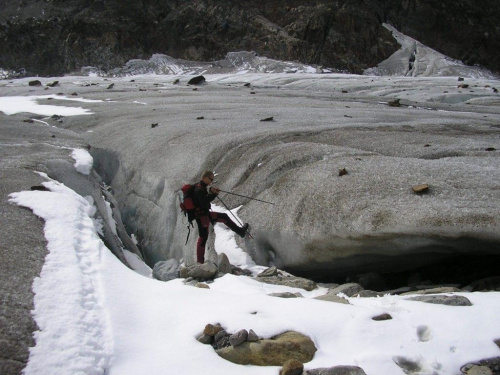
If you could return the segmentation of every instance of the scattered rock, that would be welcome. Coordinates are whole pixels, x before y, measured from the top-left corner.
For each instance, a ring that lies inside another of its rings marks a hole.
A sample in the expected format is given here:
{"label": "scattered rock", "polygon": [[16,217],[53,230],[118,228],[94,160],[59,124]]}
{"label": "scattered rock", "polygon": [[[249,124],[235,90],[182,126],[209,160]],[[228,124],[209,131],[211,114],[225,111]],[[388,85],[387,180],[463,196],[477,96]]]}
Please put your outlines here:
{"label": "scattered rock", "polygon": [[227,256],[225,253],[219,253],[217,257],[217,267],[219,272],[224,274],[231,273],[231,265]]}
{"label": "scattered rock", "polygon": [[178,84],[180,81],[180,79],[175,79],[173,82],[174,85]]}
{"label": "scattered rock", "polygon": [[166,261],[161,261],[156,263],[153,268],[152,276],[156,279],[162,281],[169,281],[180,277],[179,271],[180,265],[178,260],[174,259],[170,259]]}
{"label": "scattered rock", "polygon": [[420,194],[427,193],[429,190],[429,185],[427,184],[419,184],[421,185],[416,185],[412,187],[412,189],[416,194]]}
{"label": "scattered rock", "polygon": [[234,334],[230,335],[229,340],[230,343],[233,348],[247,341],[248,335],[248,331],[244,329],[242,329]]}
{"label": "scattered rock", "polygon": [[28,83],[30,87],[31,86],[40,86],[43,84],[38,80],[35,80],[31,81]]}
{"label": "scattered rock", "polygon": [[201,288],[204,289],[210,289],[209,285],[208,285],[205,283],[198,283],[194,285],[196,286],[195,287]]}
{"label": "scattered rock", "polygon": [[421,365],[419,362],[400,356],[395,356],[397,357],[393,357],[393,361],[407,374],[419,373],[422,369]]}
{"label": "scattered rock", "polygon": [[301,298],[303,297],[301,293],[283,292],[279,293],[271,293],[267,295],[270,296],[282,298]]}
{"label": "scattered rock", "polygon": [[489,147],[484,150],[486,151],[496,151],[496,148],[492,147]]}
{"label": "scattered rock", "polygon": [[400,101],[400,99],[396,99],[394,100],[389,102],[388,105],[391,107],[399,107],[401,106]]}
{"label": "scattered rock", "polygon": [[343,90],[342,89],[342,93],[347,94],[348,92],[349,91]]}
{"label": "scattered rock", "polygon": [[188,277],[192,277],[195,279],[213,279],[218,271],[217,267],[214,263],[206,262],[202,264],[195,264],[191,266],[187,267],[185,272],[182,273]]}
{"label": "scattered rock", "polygon": [[49,87],[54,87],[58,85],[59,83],[59,81],[55,81],[47,84],[45,85]]}
{"label": "scattered rock", "polygon": [[273,117],[270,117],[262,119],[259,121],[263,122],[267,122],[274,121],[274,118]]}
{"label": "scattered rock", "polygon": [[469,85],[467,84],[462,84],[458,85],[458,89],[459,88],[465,89],[469,87]]}
{"label": "scattered rock", "polygon": [[349,297],[355,296],[355,295],[363,290],[363,288],[360,284],[354,283],[347,283],[331,289],[327,291],[329,295],[336,295],[340,293],[342,293]]}
{"label": "scattered rock", "polygon": [[251,92],[249,93],[253,95],[257,93],[253,91]]}
{"label": "scattered rock", "polygon": [[112,89],[114,87],[114,83],[110,83],[112,84],[108,85],[107,89]]}
{"label": "scattered rock", "polygon": [[265,339],[254,342],[245,342],[235,347],[229,347],[217,350],[217,354],[228,361],[238,364],[247,365],[247,364],[265,366],[283,366],[285,362],[291,359],[295,359],[303,363],[309,362],[313,358],[314,354],[317,350],[312,340],[308,337],[297,332],[289,331],[276,336],[270,339]]}
{"label": "scattered rock", "polygon": [[362,368],[355,366],[335,366],[330,368],[321,368],[304,371],[304,375],[367,375]]}
{"label": "scattered rock", "polygon": [[153,128],[157,127],[159,124],[160,123],[152,123],[151,126]]}
{"label": "scattered rock", "polygon": [[203,120],[204,118],[204,116],[200,116],[195,119],[199,120]]}
{"label": "scattered rock", "polygon": [[250,87],[251,84],[250,83],[246,83],[245,82],[244,87]]}
{"label": "scattered rock", "polygon": [[348,173],[346,169],[347,168],[341,168],[343,169],[339,169],[339,174],[337,175],[342,176],[347,175]]}
{"label": "scattered rock", "polygon": [[219,331],[214,337],[214,341],[213,341],[212,346],[215,350],[220,349],[231,346],[230,341],[229,342],[230,335],[224,330]]}
{"label": "scattered rock", "polygon": [[466,370],[462,372],[468,375],[493,375],[493,373],[489,367],[485,366],[471,365],[472,366],[468,366]]}
{"label": "scattered rock", "polygon": [[191,78],[188,82],[189,85],[195,85],[200,84],[206,81],[205,77],[201,75],[199,76],[198,76]]}
{"label": "scattered rock", "polygon": [[370,290],[363,290],[358,293],[355,294],[354,297],[368,298],[377,297],[381,297],[385,295],[387,293],[383,292],[378,292]]}
{"label": "scattered rock", "polygon": [[498,89],[497,89],[493,87],[494,88],[492,88],[494,93],[498,93]]}
{"label": "scattered rock", "polygon": [[278,270],[275,266],[271,266],[273,267],[270,267],[260,273],[259,273],[257,277],[268,277],[277,276],[278,274]]}
{"label": "scattered rock", "polygon": [[440,288],[422,289],[424,290],[413,291],[401,293],[401,295],[407,295],[418,294],[425,295],[430,294],[451,293],[460,292],[463,290],[453,287],[438,287]]}
{"label": "scattered rock", "polygon": [[458,77],[458,81],[464,81],[464,78],[462,77]]}
{"label": "scattered rock", "polygon": [[352,116],[346,115],[343,116],[347,118],[352,118]]}
{"label": "scattered rock", "polygon": [[210,343],[211,345],[214,340],[214,337],[209,335],[203,334],[197,338],[197,341],[203,344],[209,345]]}
{"label": "scattered rock", "polygon": [[74,92],[70,95],[73,96],[78,96],[78,93]]}
{"label": "scattered rock", "polygon": [[494,339],[494,343],[500,348],[500,339],[496,339],[495,341]]}
{"label": "scattered rock", "polygon": [[192,91],[198,91],[198,88],[193,88]]}
{"label": "scattered rock", "polygon": [[439,304],[451,306],[472,306],[472,304],[466,297],[455,295],[451,296],[441,295],[426,295],[422,296],[418,296],[407,299],[413,301],[418,301],[428,303]]}
{"label": "scattered rock", "polygon": [[277,285],[282,285],[291,287],[304,289],[310,291],[317,287],[316,283],[310,280],[302,278],[291,276],[284,277],[282,276],[274,276],[272,277],[258,277],[257,280],[263,282],[270,284]]}
{"label": "scattered rock", "polygon": [[223,330],[222,326],[219,324],[214,325],[212,324],[207,324],[204,329],[203,333],[209,336],[214,336],[219,332]]}
{"label": "scattered rock", "polygon": [[392,318],[391,314],[385,313],[384,314],[378,315],[374,317],[372,317],[372,320],[376,321],[380,321],[391,320]]}
{"label": "scattered rock", "polygon": [[281,375],[302,375],[304,367],[304,366],[301,362],[294,359],[293,359],[286,361],[279,373]]}
{"label": "scattered rock", "polygon": [[231,272],[233,275],[240,276],[251,276],[252,274],[252,272],[251,271],[247,269],[243,269],[239,267],[232,265],[231,266]]}
{"label": "scattered rock", "polygon": [[332,302],[346,304],[350,304],[348,300],[344,298],[338,296],[334,294],[327,294],[325,295],[320,296],[313,298],[315,299],[323,301],[327,301]]}
{"label": "scattered rock", "polygon": [[472,283],[470,285],[472,291],[500,291],[500,276],[494,276],[475,281]]}
{"label": "scattered rock", "polygon": [[248,334],[247,341],[252,342],[254,342],[259,341],[259,337],[251,328],[248,332]]}

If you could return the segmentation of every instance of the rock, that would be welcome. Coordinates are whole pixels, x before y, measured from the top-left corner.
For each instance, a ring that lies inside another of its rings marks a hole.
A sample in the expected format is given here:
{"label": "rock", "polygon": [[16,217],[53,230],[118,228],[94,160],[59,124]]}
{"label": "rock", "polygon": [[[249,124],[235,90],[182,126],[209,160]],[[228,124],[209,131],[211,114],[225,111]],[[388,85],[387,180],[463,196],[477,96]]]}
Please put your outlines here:
{"label": "rock", "polygon": [[230,334],[229,341],[232,347],[235,347],[241,344],[246,341],[247,341],[248,335],[248,331],[244,329],[243,329],[231,335]]}
{"label": "rock", "polygon": [[367,375],[362,368],[355,366],[335,366],[330,368],[321,368],[308,370],[304,372],[304,375]]}
{"label": "rock", "polygon": [[313,298],[315,299],[325,301],[340,303],[345,304],[350,304],[348,300],[344,298],[338,296],[334,294],[328,294],[320,296]]}
{"label": "rock", "polygon": [[458,81],[464,81],[464,78],[462,77],[458,77]]}
{"label": "rock", "polygon": [[303,370],[304,366],[301,362],[294,359],[293,359],[286,361],[279,373],[279,375],[302,375]]}
{"label": "rock", "polygon": [[347,168],[341,168],[343,169],[339,169],[339,174],[337,175],[342,176],[347,175],[348,173],[346,169]]}
{"label": "rock", "polygon": [[235,347],[229,347],[217,350],[217,354],[223,358],[233,363],[245,365],[249,364],[263,366],[283,366],[285,362],[291,359],[295,359],[303,363],[309,362],[313,358],[316,348],[313,341],[308,337],[297,332],[289,331],[276,336],[270,339],[264,339],[257,342],[245,342]]}
{"label": "rock", "polygon": [[225,330],[221,330],[215,335],[214,340],[212,344],[213,348],[217,350],[220,349],[231,346],[230,342],[229,340],[230,336]]}
{"label": "rock", "polygon": [[179,80],[178,78],[174,80],[173,83],[175,85],[179,83],[180,82],[180,78]]}
{"label": "rock", "polygon": [[494,339],[494,343],[500,348],[500,339],[496,339],[495,341]]}
{"label": "rock", "polygon": [[358,293],[355,294],[354,297],[358,297],[367,298],[383,296],[388,293],[383,292],[379,292],[368,290],[363,290]]}
{"label": "rock", "polygon": [[23,122],[28,123],[34,123],[34,120],[32,119],[25,119],[27,120],[23,120]]}
{"label": "rock", "polygon": [[217,266],[212,263],[207,262],[202,264],[195,264],[191,266],[187,267],[187,276],[192,277],[196,279],[213,279],[218,271]]}
{"label": "rock", "polygon": [[251,271],[247,269],[243,269],[239,267],[231,265],[231,273],[237,276],[242,276],[240,275],[247,276],[251,276],[252,274],[252,272]]}
{"label": "rock", "polygon": [[356,283],[347,283],[339,286],[335,288],[328,290],[328,294],[331,294],[336,295],[340,293],[342,293],[349,297],[351,297],[355,295],[363,290],[362,286]]}
{"label": "rock", "polygon": [[54,87],[58,85],[59,83],[59,81],[55,81],[47,84],[45,85],[49,87]]}
{"label": "rock", "polygon": [[462,84],[458,85],[458,89],[459,88],[465,89],[469,87],[469,85],[467,84]]}
{"label": "rock", "polygon": [[195,119],[199,120],[203,120],[204,118],[204,116],[200,116]]}
{"label": "rock", "polygon": [[500,291],[500,276],[493,276],[495,277],[490,277],[478,280],[470,284],[472,292],[473,291]]}
{"label": "rock", "polygon": [[263,122],[267,122],[274,121],[274,118],[273,117],[270,117],[262,119],[259,121]]}
{"label": "rock", "polygon": [[299,298],[303,297],[301,293],[281,292],[283,293],[271,293],[267,295],[270,296],[282,298]]}
{"label": "rock", "polygon": [[391,314],[385,313],[384,314],[378,315],[374,317],[372,317],[372,320],[376,321],[380,321],[391,320],[392,318]]}
{"label": "rock", "polygon": [[219,324],[214,325],[210,324],[207,324],[204,329],[203,333],[210,336],[214,336],[219,332],[223,330],[222,326]]}
{"label": "rock", "polygon": [[422,369],[420,363],[402,356],[397,356],[393,358],[394,362],[407,374],[419,373]]}
{"label": "rock", "polygon": [[205,283],[198,283],[193,286],[204,289],[210,289],[209,285],[208,285]]}
{"label": "rock", "polygon": [[401,294],[402,296],[406,295],[419,294],[424,295],[431,294],[450,293],[461,292],[462,290],[458,288],[454,287],[439,287],[437,288],[425,289],[421,290],[406,292]]}
{"label": "rock", "polygon": [[114,83],[110,83],[112,84],[108,85],[107,89],[112,89],[114,87]]}
{"label": "rock", "polygon": [[282,285],[291,287],[304,289],[310,291],[317,287],[316,283],[310,280],[302,278],[291,276],[286,277],[278,276],[273,276],[271,277],[257,277],[257,280],[262,282],[271,284],[276,285]]}
{"label": "rock", "polygon": [[151,126],[153,128],[157,127],[158,125],[158,123],[152,123]]}
{"label": "rock", "polygon": [[429,190],[429,185],[427,184],[419,184],[421,185],[416,185],[412,187],[412,190],[417,194],[427,193]]}
{"label": "rock", "polygon": [[247,341],[252,342],[254,342],[259,341],[259,337],[251,328],[248,332],[248,334]]}
{"label": "rock", "polygon": [[52,191],[46,187],[42,185],[37,185],[35,186],[31,186],[30,190],[35,191]]}
{"label": "rock", "polygon": [[156,279],[162,281],[169,281],[174,279],[179,278],[180,275],[179,270],[180,266],[179,262],[175,259],[168,259],[170,260],[157,262],[154,266],[152,276]]}
{"label": "rock", "polygon": [[472,304],[466,297],[455,295],[451,296],[441,295],[426,295],[422,296],[418,296],[407,299],[407,300],[424,302],[427,303],[439,304],[451,306],[472,306]]}
{"label": "rock", "polygon": [[489,367],[485,366],[480,366],[474,365],[465,373],[468,375],[493,375],[493,373]]}
{"label": "rock", "polygon": [[206,81],[205,77],[201,75],[191,78],[188,82],[188,84],[193,85],[197,85],[202,83]]}
{"label": "rock", "polygon": [[496,151],[496,148],[492,147],[489,147],[484,150],[486,151]]}
{"label": "rock", "polygon": [[197,342],[198,341],[203,344],[212,344],[213,340],[214,342],[214,337],[209,335],[203,334],[197,338]]}
{"label": "rock", "polygon": [[271,266],[273,267],[270,267],[258,274],[257,277],[266,277],[277,276],[278,274],[278,270],[275,266]]}
{"label": "rock", "polygon": [[38,80],[35,80],[31,81],[28,83],[30,87],[31,86],[40,86],[43,84]]}
{"label": "rock", "polygon": [[226,254],[222,253],[219,253],[217,257],[217,267],[219,272],[227,274],[227,273],[231,273],[231,265],[228,258]]}
{"label": "rock", "polygon": [[401,106],[400,101],[400,99],[396,99],[394,100],[389,102],[388,105],[391,107],[399,107]]}

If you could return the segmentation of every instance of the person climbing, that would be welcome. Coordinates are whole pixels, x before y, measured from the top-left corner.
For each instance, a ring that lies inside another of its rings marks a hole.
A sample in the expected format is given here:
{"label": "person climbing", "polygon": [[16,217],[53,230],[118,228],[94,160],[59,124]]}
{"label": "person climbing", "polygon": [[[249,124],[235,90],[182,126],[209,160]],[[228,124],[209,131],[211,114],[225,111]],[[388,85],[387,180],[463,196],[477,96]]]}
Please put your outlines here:
{"label": "person climbing", "polygon": [[204,171],[201,177],[201,180],[195,187],[193,195],[193,199],[195,207],[195,218],[198,228],[199,236],[196,249],[197,261],[199,263],[204,263],[205,246],[209,235],[209,225],[218,222],[223,223],[242,238],[246,235],[249,225],[247,222],[241,228],[231,220],[228,215],[224,213],[214,212],[210,211],[211,207],[211,202],[216,198],[220,191],[220,189],[210,186],[214,180],[214,173],[211,171]]}

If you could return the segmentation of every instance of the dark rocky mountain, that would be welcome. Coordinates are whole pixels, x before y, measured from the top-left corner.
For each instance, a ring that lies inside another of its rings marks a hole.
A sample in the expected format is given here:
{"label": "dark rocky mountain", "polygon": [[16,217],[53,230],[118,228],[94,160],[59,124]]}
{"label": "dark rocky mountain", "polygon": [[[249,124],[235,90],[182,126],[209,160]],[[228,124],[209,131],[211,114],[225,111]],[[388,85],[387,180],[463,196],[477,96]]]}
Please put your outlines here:
{"label": "dark rocky mountain", "polygon": [[106,70],[122,65],[132,58],[148,59],[154,52],[188,60],[209,61],[223,58],[227,52],[246,50],[280,60],[290,60],[358,73],[390,56],[399,46],[382,24],[388,22],[404,33],[445,54],[469,64],[478,64],[500,72],[500,25],[500,3],[496,0],[404,0],[322,0],[314,1],[292,0],[45,0],[3,0],[0,4],[0,68],[18,71],[25,68],[27,75],[55,75],[79,70],[82,66],[93,66]]}

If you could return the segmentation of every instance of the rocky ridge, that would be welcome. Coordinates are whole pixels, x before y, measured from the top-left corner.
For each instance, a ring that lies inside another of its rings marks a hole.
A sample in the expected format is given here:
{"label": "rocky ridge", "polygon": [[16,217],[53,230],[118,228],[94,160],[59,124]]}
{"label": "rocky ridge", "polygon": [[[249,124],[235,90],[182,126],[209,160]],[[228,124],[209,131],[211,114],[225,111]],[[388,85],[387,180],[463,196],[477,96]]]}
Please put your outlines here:
{"label": "rocky ridge", "polygon": [[99,1],[80,0],[71,2],[53,1],[42,3],[34,0],[8,1],[0,3],[0,67],[8,71],[21,71],[29,75],[55,75],[76,71],[85,66],[93,66],[105,71],[121,66],[131,59],[149,59],[153,54],[158,53],[187,60],[206,61],[220,60],[230,51],[255,51],[260,55],[279,60],[295,60],[303,63],[321,65],[333,69],[360,73],[387,58],[399,48],[391,34],[381,24],[385,22],[390,23],[400,31],[445,54],[470,64],[479,64],[499,72],[499,31],[496,26],[500,13],[500,7],[495,0],[487,0],[480,5],[471,0],[451,1],[415,1],[399,2],[387,0],[353,1],[329,1],[323,0],[312,2],[275,0],[263,2],[255,0],[243,2],[190,0],[181,2],[164,0],[155,3],[140,1],[123,3],[117,0]]}

